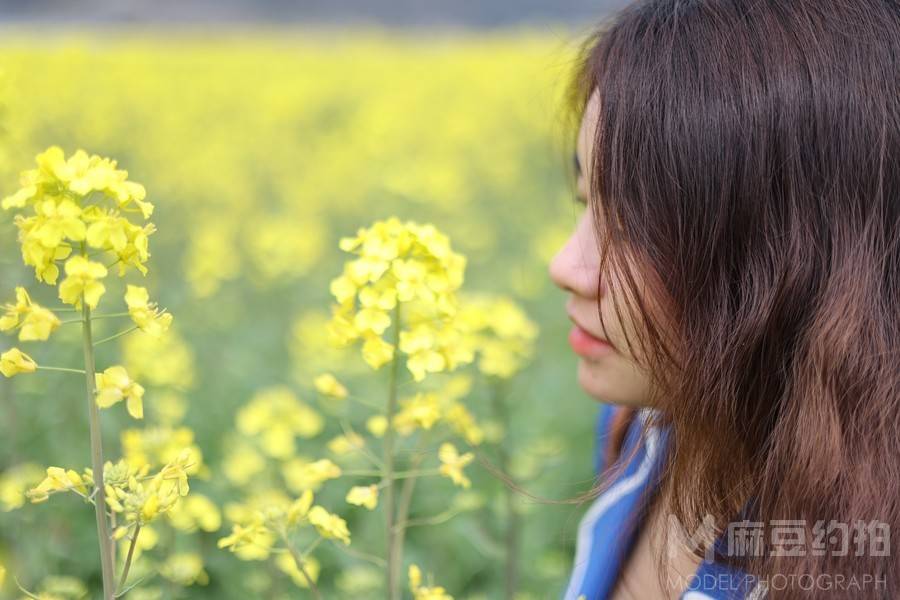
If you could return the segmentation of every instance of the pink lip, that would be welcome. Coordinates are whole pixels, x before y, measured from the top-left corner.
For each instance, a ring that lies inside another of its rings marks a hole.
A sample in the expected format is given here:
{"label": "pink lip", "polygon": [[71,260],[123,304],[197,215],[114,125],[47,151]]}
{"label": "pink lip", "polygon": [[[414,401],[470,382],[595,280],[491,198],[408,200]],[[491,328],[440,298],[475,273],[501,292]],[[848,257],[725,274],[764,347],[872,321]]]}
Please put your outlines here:
{"label": "pink lip", "polygon": [[583,357],[590,358],[598,358],[611,352],[613,348],[609,343],[592,335],[576,324],[571,329],[569,336],[569,342],[575,353]]}

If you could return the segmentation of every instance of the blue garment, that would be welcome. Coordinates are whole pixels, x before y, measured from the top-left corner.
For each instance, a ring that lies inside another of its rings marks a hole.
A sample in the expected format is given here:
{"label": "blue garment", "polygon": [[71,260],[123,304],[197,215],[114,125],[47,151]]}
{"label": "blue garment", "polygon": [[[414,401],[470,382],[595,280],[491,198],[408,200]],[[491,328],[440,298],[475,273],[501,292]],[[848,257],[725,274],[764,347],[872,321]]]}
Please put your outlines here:
{"label": "blue garment", "polygon": [[[642,436],[642,425],[651,414],[652,409],[646,408],[639,411],[626,432],[620,457],[624,461],[637,445],[637,451],[623,471],[591,505],[579,524],[575,559],[563,600],[576,600],[582,595],[588,600],[605,600],[610,597],[628,553],[636,542],[641,525],[639,518],[643,510],[648,496],[658,485],[667,447],[668,430],[657,426],[651,427],[646,438]],[[760,600],[766,596],[765,586],[743,571],[720,563],[703,560],[688,587],[681,596],[681,600]],[[611,433],[611,426],[617,407],[601,402],[596,424],[594,467],[598,474],[606,468],[605,453]],[[724,535],[716,541],[715,547],[724,552]]]}

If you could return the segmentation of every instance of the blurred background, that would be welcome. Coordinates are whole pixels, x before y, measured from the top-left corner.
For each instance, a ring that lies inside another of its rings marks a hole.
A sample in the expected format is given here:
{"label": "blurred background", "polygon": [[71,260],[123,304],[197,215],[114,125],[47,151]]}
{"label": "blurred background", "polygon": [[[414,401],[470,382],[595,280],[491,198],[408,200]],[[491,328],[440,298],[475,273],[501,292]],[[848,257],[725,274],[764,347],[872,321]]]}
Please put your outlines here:
{"label": "blurred background", "polygon": [[[341,431],[328,400],[315,393],[311,380],[322,371],[334,372],[353,392],[383,403],[386,373],[372,373],[353,350],[331,350],[325,336],[331,301],[329,285],[346,259],[337,240],[388,216],[435,225],[468,260],[464,290],[510,298],[540,330],[529,363],[501,385],[509,416],[501,418],[489,406],[499,386],[469,369],[435,381],[466,388],[465,403],[486,430],[485,454],[502,442],[514,480],[539,497],[570,498],[592,484],[593,424],[598,405],[577,387],[562,293],[547,278],[547,263],[566,238],[579,215],[570,174],[572,151],[563,95],[579,44],[599,20],[625,2],[608,0],[442,1],[133,0],[0,1],[0,198],[18,190],[18,172],[33,167],[35,155],[52,145],[114,158],[156,205],[148,275],[140,282],[176,319],[163,340],[127,336],[98,350],[98,365],[124,362],[147,389],[145,422],[131,421],[122,410],[103,412],[106,453],[141,460],[190,444],[203,458],[191,489],[211,501],[222,518],[199,527],[160,526],[141,561],[149,576],[128,598],[311,598],[272,563],[240,560],[215,543],[229,532],[228,504],[277,479],[284,466],[267,456],[265,469],[253,472],[246,457],[259,454],[235,432],[235,416],[263,390],[284,389],[326,417],[323,432],[297,442],[296,460],[328,456],[327,442]],[[83,382],[62,374],[0,380],[0,563],[7,571],[0,598],[24,598],[13,579],[42,598],[96,597],[99,580],[92,509],[73,496],[31,506],[23,496],[51,464],[79,470],[90,464]],[[464,511],[438,526],[410,529],[405,554],[457,598],[504,598],[504,486],[476,463],[466,468],[482,508]],[[517,599],[559,598],[571,567],[577,523],[586,505],[541,504],[520,497],[513,508],[520,516]],[[325,546],[319,552],[321,588],[325,598],[383,598],[379,569]],[[52,306],[56,294],[21,263],[12,213],[0,213],[0,303],[11,302],[16,285],[27,285],[35,299]],[[317,491],[317,501],[347,519],[357,547],[378,549],[380,517],[342,501],[350,482],[335,480]],[[79,332],[62,330],[51,342],[26,347],[40,363],[78,366]],[[445,478],[417,487],[414,515],[439,514],[456,488]],[[98,337],[116,333],[115,325],[100,323]],[[4,336],[0,351],[16,344]]]}
{"label": "blurred background", "polygon": [[474,28],[489,28],[531,24],[544,27],[562,24],[578,26],[603,17],[628,3],[624,0],[561,0],[554,2],[543,0],[505,0],[444,2],[440,0],[203,0],[180,1],[176,0],[91,0],[75,2],[64,0],[6,0],[0,4],[4,22],[74,23],[106,22],[115,23],[154,23],[167,24],[190,23],[302,23],[313,25],[415,27],[454,26]]}

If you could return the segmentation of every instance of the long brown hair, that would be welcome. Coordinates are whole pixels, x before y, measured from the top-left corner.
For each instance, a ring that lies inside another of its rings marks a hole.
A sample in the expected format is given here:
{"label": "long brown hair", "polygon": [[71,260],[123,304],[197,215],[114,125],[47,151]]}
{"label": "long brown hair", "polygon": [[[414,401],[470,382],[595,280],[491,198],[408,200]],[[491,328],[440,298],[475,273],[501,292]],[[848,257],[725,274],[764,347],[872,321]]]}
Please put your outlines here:
{"label": "long brown hair", "polygon": [[[690,532],[709,514],[723,527],[752,499],[754,520],[766,524],[763,555],[731,558],[752,574],[768,577],[872,577],[875,583],[863,589],[823,589],[795,584],[769,588],[769,598],[900,598],[900,553],[854,552],[810,552],[820,525],[877,521],[900,533],[900,3],[896,0],[645,0],[630,5],[591,34],[583,48],[571,88],[572,112],[580,117],[592,93],[599,93],[600,115],[593,142],[589,208],[606,227],[600,232],[602,265],[628,286],[625,310],[641,324],[637,347],[657,385],[660,424],[670,426],[671,449],[665,471],[672,504],[666,508]],[[774,556],[768,529],[779,519],[804,520],[807,544],[804,556]]]}

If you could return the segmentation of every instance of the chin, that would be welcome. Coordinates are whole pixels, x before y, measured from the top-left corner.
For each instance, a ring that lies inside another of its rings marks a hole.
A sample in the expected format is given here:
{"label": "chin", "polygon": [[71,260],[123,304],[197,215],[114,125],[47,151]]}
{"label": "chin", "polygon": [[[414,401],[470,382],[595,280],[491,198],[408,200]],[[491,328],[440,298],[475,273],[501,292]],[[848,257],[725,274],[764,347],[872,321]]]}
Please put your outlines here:
{"label": "chin", "polygon": [[646,382],[641,378],[635,378],[632,369],[618,369],[607,361],[591,361],[581,358],[578,363],[578,372],[577,377],[579,386],[590,396],[596,400],[612,404],[634,407],[640,407],[649,405]]}

